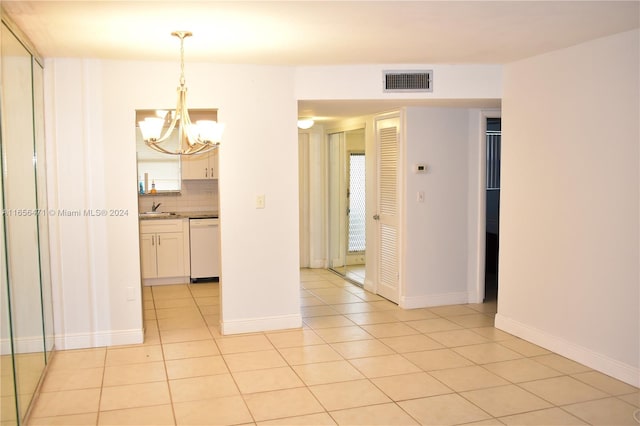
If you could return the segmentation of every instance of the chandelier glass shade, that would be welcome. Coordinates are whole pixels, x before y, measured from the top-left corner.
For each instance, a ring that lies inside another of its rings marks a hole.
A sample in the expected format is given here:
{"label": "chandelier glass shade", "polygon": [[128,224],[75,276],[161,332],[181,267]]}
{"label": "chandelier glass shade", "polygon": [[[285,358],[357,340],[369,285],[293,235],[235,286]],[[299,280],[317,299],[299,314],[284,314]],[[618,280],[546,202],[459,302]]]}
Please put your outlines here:
{"label": "chandelier glass shade", "polygon": [[[160,112],[154,117],[148,117],[138,123],[144,141],[147,146],[162,153],[174,155],[189,155],[205,153],[217,148],[220,143],[224,129],[224,124],[211,120],[198,120],[192,123],[186,103],[187,89],[184,74],[184,39],[192,35],[191,32],[184,31],[172,32],[172,35],[180,38],[180,62],[181,70],[176,108],[168,116],[166,111]],[[168,140],[177,127],[179,144],[177,148],[170,148],[162,143]]]}

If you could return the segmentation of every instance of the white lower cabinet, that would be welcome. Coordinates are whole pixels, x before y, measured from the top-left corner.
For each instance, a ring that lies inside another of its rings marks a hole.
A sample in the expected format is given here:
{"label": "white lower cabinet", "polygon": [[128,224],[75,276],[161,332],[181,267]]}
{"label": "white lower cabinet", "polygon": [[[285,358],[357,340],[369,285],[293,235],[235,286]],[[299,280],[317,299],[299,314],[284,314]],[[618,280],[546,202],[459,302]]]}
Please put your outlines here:
{"label": "white lower cabinet", "polygon": [[140,228],[141,271],[143,282],[147,285],[169,284],[187,282],[190,274],[189,265],[189,244],[188,221],[184,220],[141,220]]}
{"label": "white lower cabinet", "polygon": [[143,279],[152,278],[157,278],[157,258],[155,242],[155,234],[149,234],[141,233],[140,238],[141,266],[141,274]]}

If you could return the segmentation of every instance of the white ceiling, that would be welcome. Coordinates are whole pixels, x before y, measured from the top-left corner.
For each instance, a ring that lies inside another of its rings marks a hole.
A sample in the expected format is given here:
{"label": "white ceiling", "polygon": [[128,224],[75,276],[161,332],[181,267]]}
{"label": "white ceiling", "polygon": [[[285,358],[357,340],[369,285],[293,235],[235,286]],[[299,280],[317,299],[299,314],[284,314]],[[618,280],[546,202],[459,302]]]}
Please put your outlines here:
{"label": "white ceiling", "polygon": [[[176,30],[189,30],[195,35],[185,41],[185,60],[224,63],[291,65],[375,64],[455,64],[476,63],[503,64],[608,35],[640,27],[640,1],[454,1],[225,1],[202,0],[198,1],[162,0],[124,1],[111,0],[71,1],[43,0],[39,1],[1,0],[2,6],[11,19],[27,34],[43,57],[85,57],[113,59],[160,60],[179,60],[179,41],[169,34]],[[365,107],[361,102],[343,104],[352,110]],[[316,108],[330,108],[329,102]]]}

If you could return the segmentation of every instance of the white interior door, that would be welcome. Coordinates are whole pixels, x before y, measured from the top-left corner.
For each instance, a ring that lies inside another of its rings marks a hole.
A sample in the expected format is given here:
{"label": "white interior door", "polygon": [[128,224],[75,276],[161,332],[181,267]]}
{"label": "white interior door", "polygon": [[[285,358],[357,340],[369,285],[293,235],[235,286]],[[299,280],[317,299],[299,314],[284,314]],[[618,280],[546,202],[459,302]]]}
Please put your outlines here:
{"label": "white interior door", "polygon": [[399,117],[376,119],[376,139],[378,158],[378,183],[377,187],[378,195],[378,212],[375,217],[378,224],[378,278],[377,293],[382,296],[398,304],[399,298],[399,249],[400,245],[399,224],[399,159],[400,149],[399,128],[400,122]]}

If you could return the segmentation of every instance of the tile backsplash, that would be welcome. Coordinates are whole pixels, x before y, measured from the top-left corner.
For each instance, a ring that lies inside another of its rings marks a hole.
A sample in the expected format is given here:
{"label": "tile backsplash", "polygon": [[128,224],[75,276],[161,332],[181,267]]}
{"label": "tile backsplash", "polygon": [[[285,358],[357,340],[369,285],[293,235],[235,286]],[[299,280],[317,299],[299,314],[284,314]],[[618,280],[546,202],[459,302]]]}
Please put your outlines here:
{"label": "tile backsplash", "polygon": [[183,180],[182,185],[181,192],[168,194],[146,195],[138,196],[138,202],[139,212],[144,212],[151,211],[153,203],[163,203],[157,211],[170,212],[187,212],[210,211],[218,211],[218,180]]}

